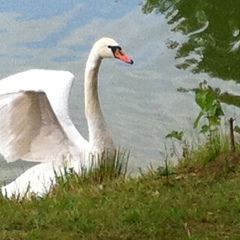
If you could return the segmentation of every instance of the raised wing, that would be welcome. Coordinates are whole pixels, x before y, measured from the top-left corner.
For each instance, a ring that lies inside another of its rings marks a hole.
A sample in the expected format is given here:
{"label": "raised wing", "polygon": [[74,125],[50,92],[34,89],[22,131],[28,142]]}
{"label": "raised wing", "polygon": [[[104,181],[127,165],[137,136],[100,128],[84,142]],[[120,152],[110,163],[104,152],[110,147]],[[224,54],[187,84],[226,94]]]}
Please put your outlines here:
{"label": "raised wing", "polygon": [[14,93],[2,95],[0,97],[0,150],[1,152],[8,162],[14,161],[21,158],[21,159],[29,161],[62,161],[64,157],[69,157],[67,156],[83,158],[81,149],[76,146],[69,138],[52,109],[52,108],[45,93],[41,92],[25,91],[25,92]]}
{"label": "raised wing", "polygon": [[[57,147],[62,139],[66,139],[78,146],[80,152],[86,152],[88,148],[89,144],[79,133],[69,117],[68,108],[68,100],[74,77],[70,72],[64,71],[45,70],[39,69],[33,69],[27,71],[15,74],[0,81],[0,126],[1,130],[0,143],[0,147],[1,151],[8,161],[13,161],[24,156],[24,160],[35,161],[47,161],[46,156],[50,156],[45,154],[52,146],[52,150],[56,150],[53,146],[53,141],[47,138],[47,131],[51,132],[54,127],[55,131],[52,135]],[[37,135],[37,129],[41,129],[44,125],[44,133],[40,131],[39,136],[38,141],[36,138],[33,146],[32,144],[33,139],[27,137]],[[32,145],[31,150],[31,155],[26,154],[27,149],[30,144]],[[30,91],[43,92],[38,94]],[[61,138],[57,137],[60,130]],[[33,106],[34,105],[39,108],[34,109]],[[12,122],[7,123],[6,119]],[[10,138],[10,136],[15,138],[15,140]],[[17,115],[18,120],[14,119]],[[8,142],[3,143],[4,139]],[[22,143],[16,142],[21,140]],[[51,122],[48,121],[51,117]],[[16,123],[19,119],[19,124]],[[25,116],[22,115],[24,111]],[[52,124],[48,126],[49,122]],[[33,156],[34,150],[36,152]],[[48,143],[52,141],[52,144]],[[37,145],[41,146],[41,149]],[[46,116],[47,121],[45,121]]]}

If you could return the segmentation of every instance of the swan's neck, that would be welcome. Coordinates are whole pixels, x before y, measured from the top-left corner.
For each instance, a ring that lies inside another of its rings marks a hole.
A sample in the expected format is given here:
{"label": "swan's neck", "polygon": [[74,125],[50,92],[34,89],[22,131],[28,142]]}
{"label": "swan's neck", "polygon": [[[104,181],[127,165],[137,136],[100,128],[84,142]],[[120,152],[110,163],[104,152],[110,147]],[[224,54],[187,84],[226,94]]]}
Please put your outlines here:
{"label": "swan's neck", "polygon": [[91,52],[88,59],[86,66],[85,73],[85,112],[88,124],[89,134],[89,140],[92,150],[94,154],[100,154],[104,151],[108,151],[111,155],[114,151],[114,146],[112,138],[107,129],[105,122],[100,105],[98,93],[98,76],[99,68],[101,63],[101,59],[92,52]]}

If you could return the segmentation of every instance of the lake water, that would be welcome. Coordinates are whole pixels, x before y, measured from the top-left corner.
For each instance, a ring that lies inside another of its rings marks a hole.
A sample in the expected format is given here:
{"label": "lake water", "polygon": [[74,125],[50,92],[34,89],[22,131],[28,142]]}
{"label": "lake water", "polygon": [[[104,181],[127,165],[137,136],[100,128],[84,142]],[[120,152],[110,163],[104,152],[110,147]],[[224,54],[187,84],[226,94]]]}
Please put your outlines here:
{"label": "lake water", "polygon": [[[70,100],[70,113],[73,120],[80,132],[87,138],[87,127],[84,115],[83,88],[83,76],[85,63],[89,51],[93,43],[99,38],[105,36],[113,37],[131,57],[135,61],[135,65],[129,66],[117,61],[105,60],[101,67],[99,88],[102,107],[105,115],[106,121],[116,143],[126,149],[130,150],[131,156],[129,166],[133,171],[140,167],[145,167],[151,164],[155,166],[161,164],[171,150],[171,145],[164,137],[173,130],[183,130],[194,135],[192,128],[193,122],[199,111],[199,107],[195,104],[193,92],[180,92],[176,90],[181,87],[189,89],[197,87],[199,82],[205,79],[212,85],[233,93],[239,92],[239,86],[232,81],[224,82],[217,78],[211,78],[206,74],[194,74],[189,71],[176,68],[177,61],[175,57],[176,51],[166,47],[169,41],[183,41],[187,37],[172,31],[164,16],[160,14],[154,14],[144,15],[137,0],[128,1],[124,0],[120,1],[107,0],[101,1],[80,1],[76,0],[60,1],[56,0],[50,1],[43,0],[39,2],[26,0],[22,1],[15,1],[9,0],[1,3],[0,14],[0,62],[1,66],[0,77],[3,78],[14,73],[32,68],[58,69],[71,71],[76,77]],[[8,164],[1,158],[0,163],[0,180],[9,182],[33,164],[20,161]],[[229,106],[226,110],[227,115],[234,117],[238,114],[238,109]]]}

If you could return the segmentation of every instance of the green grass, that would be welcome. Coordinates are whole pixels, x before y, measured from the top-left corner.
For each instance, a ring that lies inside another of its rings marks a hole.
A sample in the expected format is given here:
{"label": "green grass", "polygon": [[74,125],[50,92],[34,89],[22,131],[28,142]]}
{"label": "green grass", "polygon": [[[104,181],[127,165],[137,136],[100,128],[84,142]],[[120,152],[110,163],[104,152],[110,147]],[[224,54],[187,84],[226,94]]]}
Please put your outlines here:
{"label": "green grass", "polygon": [[99,170],[94,170],[81,176],[71,173],[64,180],[59,177],[59,184],[52,193],[43,198],[34,198],[18,202],[0,197],[0,239],[55,239],[59,240],[84,239],[88,240],[95,239],[114,239],[118,240],[125,239],[147,240],[154,239],[168,240],[187,239],[198,240],[217,239],[221,240],[225,239],[240,240],[240,157],[238,147],[234,153],[221,145],[213,148],[205,145],[182,159],[179,166],[171,167],[171,171],[151,170],[147,173],[137,177],[126,175],[124,167],[118,162],[114,168],[107,167],[105,162]]}

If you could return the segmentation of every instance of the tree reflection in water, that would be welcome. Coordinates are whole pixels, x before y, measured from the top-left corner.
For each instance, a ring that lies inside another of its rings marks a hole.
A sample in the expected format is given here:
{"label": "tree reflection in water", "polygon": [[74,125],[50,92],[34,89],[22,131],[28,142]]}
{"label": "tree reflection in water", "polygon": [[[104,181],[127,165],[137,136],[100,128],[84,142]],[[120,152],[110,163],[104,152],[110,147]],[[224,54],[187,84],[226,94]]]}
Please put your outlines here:
{"label": "tree reflection in water", "polygon": [[[217,77],[226,80],[233,80],[240,84],[240,7],[239,0],[231,0],[227,1],[223,0],[165,0],[146,0],[142,6],[142,10],[145,14],[153,12],[158,13],[164,13],[169,24],[173,25],[172,31],[180,32],[187,36],[186,42],[182,43],[173,42],[168,46],[177,50],[176,58],[181,59],[180,63],[176,67],[183,69],[189,69],[195,73],[204,72],[213,77]],[[222,97],[222,101],[238,106],[240,105],[239,97],[228,94]]]}

